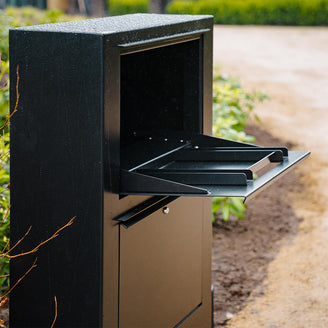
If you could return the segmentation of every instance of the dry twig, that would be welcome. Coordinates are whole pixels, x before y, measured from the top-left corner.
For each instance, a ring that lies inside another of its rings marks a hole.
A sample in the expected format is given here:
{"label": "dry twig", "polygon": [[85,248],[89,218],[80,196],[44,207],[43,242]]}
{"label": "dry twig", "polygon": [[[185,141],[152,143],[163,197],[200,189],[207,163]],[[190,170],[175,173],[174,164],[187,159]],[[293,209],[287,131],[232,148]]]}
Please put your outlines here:
{"label": "dry twig", "polygon": [[58,308],[57,304],[57,300],[56,296],[54,296],[55,308],[55,314],[54,319],[50,328],[53,328],[57,319],[57,306]]}
{"label": "dry twig", "polygon": [[19,71],[19,65],[17,65],[16,74],[17,79],[16,86],[16,102],[15,107],[11,114],[8,113],[6,116],[6,118],[5,122],[1,128],[0,126],[0,130],[9,125],[10,118],[14,115],[17,111],[19,100],[20,95],[19,92],[19,78],[20,80]]}
{"label": "dry twig", "polygon": [[27,276],[32,269],[36,267],[37,258],[36,257],[32,265],[25,273],[22,277],[18,279],[18,280],[5,294],[0,296],[0,299],[1,301],[6,298],[19,283]]}
{"label": "dry twig", "polygon": [[57,237],[61,231],[73,224],[74,221],[76,217],[71,218],[66,224],[57,230],[54,234],[44,241],[40,243],[35,247],[32,250],[18,254],[14,255],[13,255],[8,254],[20,243],[22,242],[29,233],[31,229],[31,226],[22,238],[9,250],[5,253],[4,254],[0,254],[0,257],[5,257],[11,259],[17,258],[18,257],[23,256],[34,253],[35,252],[42,246],[49,242],[51,240]]}

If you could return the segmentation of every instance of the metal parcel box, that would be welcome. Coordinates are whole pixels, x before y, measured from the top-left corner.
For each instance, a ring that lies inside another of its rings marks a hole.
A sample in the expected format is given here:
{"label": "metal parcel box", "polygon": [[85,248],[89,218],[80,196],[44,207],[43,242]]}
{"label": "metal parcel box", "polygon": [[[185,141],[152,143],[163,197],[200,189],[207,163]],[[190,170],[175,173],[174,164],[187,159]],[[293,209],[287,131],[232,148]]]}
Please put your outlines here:
{"label": "metal parcel box", "polygon": [[[56,327],[118,327],[122,328],[211,327],[211,196],[251,196],[307,156],[308,152],[289,151],[285,148],[267,148],[211,137],[212,115],[212,16],[136,14],[74,22],[17,28],[10,31],[11,99],[12,111],[16,100],[16,69],[19,65],[19,107],[11,121],[11,241],[14,245],[32,226],[31,231],[15,251],[30,250],[76,215],[75,223],[36,253],[11,261],[11,283],[23,276],[37,256],[37,265],[12,293],[10,301],[10,327],[49,327],[54,317],[54,295],[58,301],[58,315]],[[255,180],[253,174],[267,165],[270,169]]]}

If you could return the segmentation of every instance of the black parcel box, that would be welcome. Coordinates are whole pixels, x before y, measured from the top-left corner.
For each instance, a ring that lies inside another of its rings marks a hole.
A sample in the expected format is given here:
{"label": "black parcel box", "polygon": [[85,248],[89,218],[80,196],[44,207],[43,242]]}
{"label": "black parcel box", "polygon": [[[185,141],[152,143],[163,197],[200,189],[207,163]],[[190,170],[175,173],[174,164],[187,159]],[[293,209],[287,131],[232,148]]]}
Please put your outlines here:
{"label": "black parcel box", "polygon": [[32,227],[30,233],[17,248],[17,252],[31,249],[48,237],[71,218],[76,217],[73,225],[33,254],[11,261],[11,278],[12,284],[22,277],[37,256],[37,265],[12,293],[10,301],[10,327],[49,327],[54,317],[54,295],[59,303],[56,327],[118,327],[122,328],[185,327],[211,327],[211,196],[252,196],[307,156],[309,152],[289,151],[285,147],[267,148],[212,137],[212,47],[213,21],[211,16],[135,14],[131,15],[18,28],[10,31],[11,111],[16,106],[16,84],[20,93],[18,110],[12,118],[11,133],[11,241],[13,245]]}

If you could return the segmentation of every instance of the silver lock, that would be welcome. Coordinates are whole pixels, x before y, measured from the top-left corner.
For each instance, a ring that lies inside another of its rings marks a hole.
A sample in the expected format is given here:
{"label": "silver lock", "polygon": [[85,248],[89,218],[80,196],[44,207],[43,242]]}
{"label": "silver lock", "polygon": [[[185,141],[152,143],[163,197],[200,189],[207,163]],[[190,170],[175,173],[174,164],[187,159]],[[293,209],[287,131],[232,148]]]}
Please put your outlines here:
{"label": "silver lock", "polygon": [[163,210],[164,215],[165,214],[169,214],[169,210],[170,212],[169,207],[164,207]]}

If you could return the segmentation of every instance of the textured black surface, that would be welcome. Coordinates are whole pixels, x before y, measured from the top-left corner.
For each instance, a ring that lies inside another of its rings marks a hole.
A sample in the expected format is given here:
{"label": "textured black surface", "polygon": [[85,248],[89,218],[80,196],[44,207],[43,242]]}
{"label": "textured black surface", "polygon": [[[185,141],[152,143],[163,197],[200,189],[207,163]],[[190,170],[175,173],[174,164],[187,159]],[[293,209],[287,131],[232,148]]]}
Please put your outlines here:
{"label": "textured black surface", "polygon": [[18,28],[18,30],[48,32],[84,33],[89,34],[113,34],[123,32],[134,31],[146,29],[153,29],[155,28],[184,23],[190,24],[191,23],[199,23],[200,20],[212,19],[212,16],[208,15],[168,15],[146,14],[132,14],[130,15],[118,16],[77,21],[61,23],[38,25]]}
{"label": "textured black surface", "polygon": [[58,237],[31,256],[21,258],[11,261],[11,281],[15,282],[24,274],[34,257],[38,257],[37,267],[24,280],[11,296],[10,327],[49,327],[54,316],[54,296],[57,295],[59,316],[56,327],[100,327],[102,310],[102,227],[103,167],[102,153],[103,142],[102,58],[101,54],[102,42],[99,37],[84,35],[42,33],[13,31],[10,36],[11,66],[11,91],[12,103],[15,103],[15,67],[19,65],[20,78],[19,91],[21,96],[18,111],[12,119],[11,132],[11,241],[13,245],[32,225],[32,230],[21,245],[20,250],[28,250],[47,238],[71,218],[76,216],[76,222]]}

